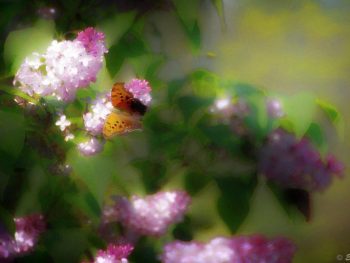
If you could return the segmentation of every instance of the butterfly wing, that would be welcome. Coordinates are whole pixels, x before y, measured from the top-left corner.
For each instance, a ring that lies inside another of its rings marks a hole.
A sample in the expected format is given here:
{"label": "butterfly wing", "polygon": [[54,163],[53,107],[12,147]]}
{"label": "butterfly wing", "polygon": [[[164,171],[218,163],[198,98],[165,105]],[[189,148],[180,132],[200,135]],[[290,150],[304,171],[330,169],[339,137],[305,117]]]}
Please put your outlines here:
{"label": "butterfly wing", "polygon": [[125,83],[119,82],[118,82],[113,85],[111,93],[111,97],[112,105],[116,108],[127,112],[131,114],[132,114],[136,113],[140,115],[144,115],[147,109],[147,107],[139,100],[133,97],[133,94],[125,89],[124,84]]}
{"label": "butterfly wing", "polygon": [[115,135],[120,135],[136,130],[143,128],[140,119],[136,117],[126,114],[119,112],[113,112],[107,116],[103,129],[103,134],[106,139],[113,137]]}
{"label": "butterfly wing", "polygon": [[113,85],[111,93],[111,99],[112,105],[116,108],[132,113],[131,105],[133,97],[133,95],[124,88],[124,83],[120,82],[118,82]]}

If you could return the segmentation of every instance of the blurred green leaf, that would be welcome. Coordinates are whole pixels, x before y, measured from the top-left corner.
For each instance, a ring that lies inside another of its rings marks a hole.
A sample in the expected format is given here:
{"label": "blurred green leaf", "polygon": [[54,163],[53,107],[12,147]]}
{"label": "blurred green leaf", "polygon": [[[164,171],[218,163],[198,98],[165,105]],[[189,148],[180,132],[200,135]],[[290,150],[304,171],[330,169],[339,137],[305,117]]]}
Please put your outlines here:
{"label": "blurred green leaf", "polygon": [[196,112],[201,111],[204,113],[207,109],[213,102],[213,98],[201,98],[196,96],[192,96],[188,95],[189,96],[183,96],[179,98],[178,97],[177,103],[179,108],[183,115],[185,122],[189,121]]}
{"label": "blurred green leaf", "polygon": [[155,77],[154,75],[156,72],[158,68],[164,60],[163,56],[158,56],[154,54],[147,54],[132,58],[131,58],[126,61],[129,61],[134,68],[135,71],[138,77],[147,79],[149,81]]}
{"label": "blurred green leaf", "polygon": [[224,29],[225,23],[224,6],[223,0],[211,0],[211,1],[215,7],[219,16],[221,20],[221,25]]}
{"label": "blurred green leaf", "polygon": [[138,159],[140,160],[135,160],[132,164],[140,171],[143,184],[147,193],[153,193],[160,189],[162,185],[166,171],[166,167],[164,163],[160,160]]}
{"label": "blurred green leaf", "polygon": [[[47,186],[49,178],[41,166],[36,163],[36,164],[27,175],[28,175],[26,184],[22,194],[16,208],[16,215],[21,216],[36,212],[42,211],[41,202],[41,198],[40,191]],[[52,199],[52,194],[45,197],[50,200]]]}
{"label": "blurred green leaf", "polygon": [[264,94],[264,92],[262,90],[255,87],[249,84],[243,83],[228,82],[226,85],[227,89],[233,93],[233,95],[239,97],[237,98],[247,99],[250,97],[263,96]]}
{"label": "blurred green leaf", "polygon": [[244,100],[248,103],[249,111],[248,115],[244,119],[245,123],[249,128],[250,132],[253,133],[258,140],[262,140],[273,128],[273,120],[269,116],[266,107],[266,101],[265,97],[259,94],[255,94],[257,95],[252,95],[248,97]]}
{"label": "blurred green leaf", "polygon": [[106,190],[111,180],[111,177],[115,172],[117,170],[116,163],[111,156],[106,156],[101,153],[97,155],[93,156],[85,157],[79,154],[77,150],[75,149],[68,153],[67,159],[67,163],[71,165],[74,175],[81,179],[86,185],[89,189],[100,206],[102,204]]}
{"label": "blurred green leaf", "polygon": [[130,33],[123,36],[119,42],[111,46],[107,55],[106,56],[106,62],[107,68],[112,77],[113,77],[118,73],[124,62],[126,58],[135,58],[148,53],[146,45],[142,38],[135,33]]}
{"label": "blurred green leaf", "polygon": [[44,233],[42,238],[44,242],[49,254],[51,255],[55,262],[59,263],[66,262],[80,262],[80,259],[83,253],[88,247],[88,240],[87,233],[85,233],[83,229],[79,228],[67,228],[63,229],[53,229],[49,230]]}
{"label": "blurred green leaf", "polygon": [[183,89],[184,86],[186,82],[184,79],[177,79],[179,80],[174,80],[168,83],[167,92],[167,97],[168,103],[172,103],[171,104],[176,100]]}
{"label": "blurred green leaf", "polygon": [[186,1],[188,0],[174,0],[173,3],[175,7],[177,14],[181,20],[187,28],[192,29],[195,25],[198,18],[200,3],[200,1],[198,0]]}
{"label": "blurred green leaf", "polygon": [[115,16],[107,20],[102,21],[97,27],[105,34],[106,38],[106,42],[107,48],[111,47],[112,45],[117,43],[120,39],[127,31],[132,25],[134,21],[136,14],[137,13],[133,11],[133,12],[122,13],[118,13],[114,15]]}
{"label": "blurred green leaf", "polygon": [[5,230],[11,235],[13,235],[15,231],[15,224],[14,219],[12,214],[10,213],[5,209],[1,206],[0,207],[0,231],[3,231],[3,229],[1,228],[5,227]]}
{"label": "blurred green leaf", "polygon": [[311,93],[304,92],[285,98],[282,104],[283,106],[283,110],[285,114],[287,119],[292,123],[295,134],[299,137],[301,137],[305,134],[309,127],[311,123],[316,109],[315,98]]}
{"label": "blurred green leaf", "polygon": [[320,107],[336,128],[338,133],[338,135],[342,140],[344,137],[344,132],[345,128],[344,119],[342,115],[337,109],[335,106],[328,102],[320,99],[317,99],[316,102],[319,107]]}
{"label": "blurred green leaf", "polygon": [[173,3],[175,7],[177,16],[178,16],[184,28],[187,35],[191,41],[191,42],[196,50],[200,47],[200,31],[198,23],[198,18],[200,5],[200,1],[198,0],[187,1],[185,0],[175,0],[177,1],[173,1]]}
{"label": "blurred green leaf", "polygon": [[327,147],[327,143],[324,136],[323,132],[319,124],[312,122],[309,128],[306,133],[309,139],[310,138],[312,142],[322,153],[326,153]]}
{"label": "blurred green leaf", "polygon": [[257,184],[256,176],[249,178],[244,178],[248,180],[243,180],[242,178],[230,177],[217,178],[215,179],[220,190],[221,194],[217,202],[217,206],[218,212],[220,216],[226,225],[232,233],[236,233],[240,226],[248,215],[250,208],[250,200]]}
{"label": "blurred green leaf", "polygon": [[311,214],[312,213],[311,208],[311,197],[310,193],[304,190],[300,189],[284,189],[274,183],[268,182],[267,184],[268,186],[276,197],[277,200],[288,215],[291,219],[296,219],[302,214],[307,221],[310,220]]}
{"label": "blurred green leaf", "polygon": [[138,241],[138,242],[129,258],[131,263],[132,262],[139,262],[156,263],[160,263],[160,261],[158,257],[160,251],[158,250],[157,249],[155,244],[158,243],[153,239],[148,239],[144,237]]}
{"label": "blurred green leaf", "polygon": [[196,96],[213,97],[217,95],[219,89],[221,88],[220,85],[221,84],[218,76],[212,72],[202,69],[200,69],[195,71],[189,75],[189,78],[191,82],[191,88]]}
{"label": "blurred green leaf", "polygon": [[25,128],[24,117],[22,113],[18,112],[12,112],[8,111],[0,110],[0,149],[5,152],[14,157],[17,157],[20,153],[23,147],[25,136]]}
{"label": "blurred green leaf", "polygon": [[200,190],[201,190],[209,183],[210,179],[211,178],[199,171],[189,171],[185,174],[184,181],[184,186],[187,192],[192,196],[196,195]]}
{"label": "blurred green leaf", "polygon": [[80,210],[95,224],[99,221],[101,213],[101,209],[98,202],[92,194],[91,192],[85,191],[83,189],[79,189],[79,193],[70,194],[65,194],[64,198],[71,204],[76,208]]}
{"label": "blurred green leaf", "polygon": [[208,142],[213,144],[219,147],[221,147],[227,150],[231,153],[236,153],[238,148],[240,144],[239,140],[231,130],[228,125],[222,124],[212,125],[214,126],[201,125],[200,127],[200,131],[208,138]]}
{"label": "blurred green leaf", "polygon": [[6,63],[9,67],[9,71],[14,74],[18,69],[26,57],[34,52],[44,52],[49,45],[53,38],[54,32],[54,25],[53,21],[43,20],[39,20],[34,26],[29,28],[15,31],[11,32],[8,36],[5,43],[4,50],[4,58]]}
{"label": "blurred green leaf", "polygon": [[193,238],[194,237],[193,233],[194,229],[192,221],[191,223],[191,219],[189,216],[185,216],[182,222],[178,223],[174,228],[172,232],[173,232],[173,235],[176,240],[187,241],[191,241]]}

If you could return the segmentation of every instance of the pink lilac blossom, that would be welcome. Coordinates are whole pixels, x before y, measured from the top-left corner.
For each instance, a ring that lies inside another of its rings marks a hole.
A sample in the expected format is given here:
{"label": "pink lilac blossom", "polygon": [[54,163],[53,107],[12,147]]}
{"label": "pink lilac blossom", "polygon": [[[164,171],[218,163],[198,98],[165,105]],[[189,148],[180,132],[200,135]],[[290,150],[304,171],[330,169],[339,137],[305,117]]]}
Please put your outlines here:
{"label": "pink lilac blossom", "polygon": [[78,149],[82,155],[89,156],[94,155],[102,151],[103,149],[104,143],[99,141],[97,138],[93,137],[89,139],[91,140],[81,143],[78,144]]}
{"label": "pink lilac blossom", "polygon": [[147,80],[139,79],[132,79],[131,81],[125,84],[125,89],[133,94],[134,98],[139,99],[144,105],[148,106],[151,102],[152,98],[150,94],[151,90],[151,88],[148,81]]}
{"label": "pink lilac blossom", "polygon": [[266,103],[267,111],[270,117],[275,118],[279,118],[283,116],[284,115],[281,103],[279,100],[275,99],[268,99]]}
{"label": "pink lilac blossom", "polygon": [[83,116],[85,128],[89,133],[95,136],[100,135],[102,132],[105,121],[107,117],[111,112],[113,108],[113,107],[110,101],[110,94],[99,97],[92,104],[90,110],[90,112],[84,114]]}
{"label": "pink lilac blossom", "polygon": [[78,33],[76,40],[80,41],[83,45],[87,51],[89,53],[93,55],[98,57],[103,56],[103,54],[107,52],[107,50],[105,46],[105,37],[103,33],[101,32],[96,31],[94,28],[90,27],[88,28],[87,28],[83,31]]}
{"label": "pink lilac blossom", "polygon": [[298,139],[293,135],[281,129],[277,129],[268,136],[267,141],[264,146],[263,146],[259,155],[259,171],[270,180],[284,187],[302,189],[308,191],[322,191],[330,185],[333,175],[340,177],[343,173],[344,167],[342,163],[336,160],[334,156],[330,155],[323,160],[320,154],[312,145],[307,138]]}
{"label": "pink lilac blossom", "polygon": [[254,235],[252,236],[239,236],[230,238],[218,237],[213,239],[207,243],[195,242],[196,241],[189,242],[175,241],[166,245],[160,258],[163,263],[200,263],[204,262],[209,263],[290,263],[296,250],[295,245],[290,240],[283,238],[268,239],[260,235]]}
{"label": "pink lilac blossom", "polygon": [[[77,89],[85,87],[96,80],[96,75],[102,66],[103,60],[103,56],[107,51],[104,44],[103,38],[100,33],[91,28],[89,28],[84,31],[79,33],[78,37],[72,41],[53,41],[44,54],[34,53],[26,58],[24,62],[20,67],[15,77],[14,85],[18,85],[22,91],[32,96],[36,94],[40,96],[55,96],[58,100],[69,101],[74,100]],[[98,35],[99,38],[87,37],[94,34]]]}
{"label": "pink lilac blossom", "polygon": [[5,259],[10,258],[10,257],[13,253],[14,243],[13,239],[3,225],[0,222],[0,259]]}
{"label": "pink lilac blossom", "polygon": [[45,229],[45,224],[43,216],[39,214],[35,214],[25,217],[15,218],[14,220],[16,225],[15,240],[16,245],[15,246],[15,252],[20,253],[26,252],[30,250],[34,247],[38,240],[40,235]]}
{"label": "pink lilac blossom", "polygon": [[29,216],[16,218],[14,219],[16,227],[14,238],[7,233],[2,232],[0,236],[0,259],[7,259],[15,257],[26,253],[31,251],[35,246],[39,239],[40,235],[45,229],[45,224],[43,216],[39,214],[34,214]]}
{"label": "pink lilac blossom", "polygon": [[214,113],[219,114],[226,120],[229,120],[232,116],[234,113],[234,108],[231,97],[222,97],[224,98],[216,99],[214,102],[214,103],[210,109],[210,112]]}
{"label": "pink lilac blossom", "polygon": [[170,225],[181,221],[190,203],[190,197],[185,191],[172,191],[170,192],[159,192],[155,194],[147,196],[143,198],[138,196],[132,196],[129,200],[124,197],[120,197],[116,198],[117,204],[117,211],[119,219],[123,226],[130,230],[142,235],[159,236],[165,233]]}
{"label": "pink lilac blossom", "polygon": [[99,250],[96,255],[94,263],[128,263],[128,259],[127,258],[130,254],[134,248],[131,244],[109,244],[106,250]]}

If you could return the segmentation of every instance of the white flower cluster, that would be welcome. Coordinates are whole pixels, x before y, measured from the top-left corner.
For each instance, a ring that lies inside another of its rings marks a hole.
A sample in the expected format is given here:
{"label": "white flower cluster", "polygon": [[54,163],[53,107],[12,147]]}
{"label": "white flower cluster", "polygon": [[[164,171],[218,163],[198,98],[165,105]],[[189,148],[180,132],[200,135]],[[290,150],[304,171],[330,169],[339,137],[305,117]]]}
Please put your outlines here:
{"label": "white flower cluster", "polygon": [[[68,101],[72,101],[75,97],[77,89],[85,87],[96,80],[96,75],[102,66],[103,60],[103,56],[107,51],[104,44],[104,38],[103,34],[97,32],[93,29],[89,28],[79,34],[78,38],[72,41],[53,41],[44,54],[33,53],[32,55],[26,58],[24,62],[20,67],[15,77],[14,84],[18,86],[21,90],[31,96],[35,94],[42,96],[54,96],[59,100]],[[91,45],[94,48],[92,53]],[[89,43],[89,48],[86,47]]]}
{"label": "white flower cluster", "polygon": [[126,227],[139,234],[144,235],[159,236],[165,233],[170,225],[181,221],[189,205],[191,200],[188,194],[183,191],[174,191],[170,192],[159,192],[155,194],[147,196],[143,198],[135,195],[130,198],[130,200],[124,197],[119,197],[117,200],[117,206],[121,223]]}
{"label": "white flower cluster", "polygon": [[103,132],[102,131],[105,121],[107,117],[111,112],[113,108],[112,104],[110,101],[109,94],[100,97],[95,100],[92,104],[89,112],[85,113],[83,116],[85,128],[89,133],[95,136],[99,135]]}

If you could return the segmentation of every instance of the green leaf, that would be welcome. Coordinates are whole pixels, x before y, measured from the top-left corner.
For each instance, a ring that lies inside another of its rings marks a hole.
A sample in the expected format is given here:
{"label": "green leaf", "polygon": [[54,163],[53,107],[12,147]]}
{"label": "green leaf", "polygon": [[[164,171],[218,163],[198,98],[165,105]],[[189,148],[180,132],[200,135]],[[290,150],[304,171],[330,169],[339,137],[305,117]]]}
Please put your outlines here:
{"label": "green leaf", "polygon": [[310,126],[306,133],[306,135],[310,138],[312,142],[321,152],[325,154],[327,150],[327,143],[324,136],[323,132],[319,124],[313,122]]}
{"label": "green leaf", "polygon": [[243,180],[242,178],[228,177],[220,178],[216,178],[217,184],[221,192],[221,194],[217,202],[217,207],[219,215],[232,233],[236,233],[240,226],[244,221],[248,214],[250,209],[250,200],[257,184],[256,176],[249,178],[243,178],[248,180]]}
{"label": "green leaf", "polygon": [[127,60],[133,67],[135,71],[137,76],[141,78],[141,77],[147,79],[149,82],[150,78],[153,78],[155,73],[160,65],[164,60],[163,56],[158,56],[154,54],[147,54],[137,57],[131,58]]}
{"label": "green leaf", "polygon": [[171,104],[175,101],[174,100],[178,98],[179,94],[183,89],[186,82],[186,81],[182,79],[177,79],[179,80],[174,80],[168,83],[167,92],[167,99],[169,104]]}
{"label": "green leaf", "polygon": [[132,33],[123,36],[119,42],[111,46],[107,55],[106,56],[106,62],[107,68],[112,77],[113,77],[118,73],[122,66],[126,58],[135,58],[148,53],[146,45],[142,38],[136,34]]}
{"label": "green leaf", "polygon": [[23,147],[25,137],[25,133],[24,118],[23,114],[18,112],[2,111],[1,109],[0,114],[0,148],[1,150],[15,158],[19,155]]}
{"label": "green leaf", "polygon": [[144,159],[134,160],[133,164],[140,172],[142,181],[147,193],[153,193],[160,189],[162,185],[166,171],[166,167],[162,161],[160,160],[154,160]]}
{"label": "green leaf", "polygon": [[282,104],[283,106],[283,110],[287,118],[291,123],[293,125],[293,129],[295,133],[298,137],[302,137],[306,132],[311,124],[316,108],[315,99],[313,95],[307,92],[303,92],[296,95],[285,98]]}
{"label": "green leaf", "polygon": [[185,174],[184,181],[184,186],[187,192],[192,196],[196,195],[201,190],[209,183],[210,179],[210,178],[199,171],[189,171]]}
{"label": "green leaf", "polygon": [[85,157],[79,154],[76,149],[75,149],[68,153],[67,161],[71,166],[73,170],[74,175],[81,179],[86,185],[100,206],[102,204],[106,190],[109,185],[113,174],[117,169],[115,161],[109,156],[103,155],[103,153],[98,154],[94,156]]}
{"label": "green leaf", "polygon": [[206,97],[216,97],[218,91],[221,87],[220,86],[220,81],[219,77],[215,74],[209,71],[202,69],[194,71],[191,75],[190,73],[189,79],[191,80],[191,88],[193,91],[195,95]]}
{"label": "green leaf", "polygon": [[80,209],[85,215],[89,217],[89,218],[93,223],[97,223],[100,219],[101,211],[99,204],[91,192],[85,191],[81,189],[79,189],[79,193],[75,193],[70,195],[66,194],[65,194],[64,198],[68,201],[67,202],[74,205],[74,207]]}
{"label": "green leaf", "polygon": [[259,95],[254,95],[247,97],[245,101],[248,103],[249,110],[249,114],[248,115],[244,120],[246,124],[250,129],[251,132],[255,135],[257,139],[261,140],[272,130],[273,126],[273,122],[271,118],[269,118],[268,113],[266,107],[266,101],[265,97]]}
{"label": "green leaf", "polygon": [[226,23],[225,23],[224,6],[223,0],[214,0],[210,1],[212,2],[216,9],[219,16],[221,20],[221,24],[222,28],[224,28]]}
{"label": "green leaf", "polygon": [[200,126],[200,130],[208,139],[208,141],[214,144],[219,147],[221,147],[227,150],[232,153],[236,153],[237,150],[239,145],[239,141],[232,131],[230,129],[228,125],[220,124],[212,126],[202,125]]}
{"label": "green leaf", "polygon": [[183,0],[175,0],[177,1],[173,1],[173,3],[175,7],[177,15],[179,18],[184,28],[187,35],[191,41],[192,44],[196,51],[200,46],[200,31],[198,23],[198,18],[200,1],[198,0],[193,0],[189,1]]}
{"label": "green leaf", "polygon": [[178,106],[180,109],[182,113],[185,120],[185,121],[189,121],[195,113],[201,110],[202,111],[206,111],[209,106],[213,103],[213,98],[202,98],[194,96],[182,96],[177,100]]}
{"label": "green leaf", "polygon": [[54,229],[46,231],[43,235],[42,239],[49,254],[51,255],[55,262],[59,263],[64,262],[79,262],[82,254],[88,247],[88,238],[87,234],[80,228],[68,228],[64,229]]}
{"label": "green leaf", "polygon": [[311,197],[310,193],[304,190],[300,189],[283,189],[274,183],[268,182],[267,184],[271,191],[275,196],[277,200],[281,206],[290,218],[296,219],[302,214],[306,220],[310,220],[312,212],[311,207]]}
{"label": "green leaf", "polygon": [[194,28],[195,25],[198,17],[200,0],[193,0],[189,1],[185,0],[175,0],[177,1],[173,1],[177,14],[180,19],[186,27],[190,29]]}
{"label": "green leaf", "polygon": [[0,207],[0,231],[4,230],[2,228],[4,225],[7,232],[8,231],[10,235],[14,234],[15,230],[15,225],[13,215],[10,213],[5,209],[1,206]]}
{"label": "green leaf", "polygon": [[54,24],[52,21],[44,20],[39,20],[34,26],[26,29],[18,30],[11,32],[8,36],[5,43],[4,48],[4,56],[5,62],[9,68],[10,72],[14,74],[22,63],[25,57],[35,52],[44,52],[49,45],[53,38],[54,32]]}
{"label": "green leaf", "polygon": [[246,99],[253,96],[263,96],[264,94],[262,90],[255,87],[249,84],[244,83],[240,83],[230,82],[226,84],[228,90],[232,92],[233,94],[239,98]]}
{"label": "green leaf", "polygon": [[108,48],[119,41],[119,40],[127,31],[132,25],[134,21],[136,14],[136,12],[129,12],[125,13],[117,13],[114,17],[107,20],[103,20],[97,27],[106,35],[106,44]]}
{"label": "green leaf", "polygon": [[344,137],[344,132],[345,128],[344,119],[342,115],[336,108],[334,105],[326,101],[319,99],[317,99],[316,102],[317,104],[323,111],[336,128],[338,133],[338,136],[343,139]]}
{"label": "green leaf", "polygon": [[[16,208],[16,215],[20,216],[43,210],[41,206],[42,202],[40,193],[47,185],[49,179],[48,174],[46,174],[41,166],[37,164],[32,169],[28,174],[27,181],[22,194]],[[49,201],[50,203],[52,197],[49,193],[46,198],[45,202]]]}

